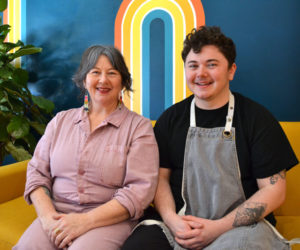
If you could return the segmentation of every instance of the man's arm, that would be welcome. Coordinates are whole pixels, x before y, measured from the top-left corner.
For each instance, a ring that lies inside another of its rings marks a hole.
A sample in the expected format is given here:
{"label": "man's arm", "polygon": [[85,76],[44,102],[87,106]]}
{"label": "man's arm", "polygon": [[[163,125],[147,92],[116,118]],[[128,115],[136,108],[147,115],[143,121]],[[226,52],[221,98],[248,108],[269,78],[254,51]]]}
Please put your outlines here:
{"label": "man's arm", "polygon": [[156,209],[161,216],[165,224],[167,225],[174,235],[179,231],[184,232],[191,229],[187,222],[182,219],[181,217],[176,214],[175,202],[172,194],[171,189],[169,182],[171,170],[167,168],[160,168],[159,172],[159,176],[158,185],[154,200],[154,204]]}
{"label": "man's arm", "polygon": [[231,213],[227,216],[230,222],[233,220],[232,227],[236,227],[241,226],[250,225],[260,220],[280,206],[284,202],[286,193],[286,185],[285,170],[279,173],[263,179],[257,179],[259,190],[251,197]]}
{"label": "man's arm", "polygon": [[[178,232],[176,240],[179,244],[186,248],[190,248],[195,249],[195,248],[204,247],[213,241],[222,234],[236,227],[251,225],[260,220],[280,206],[285,201],[286,186],[285,171],[280,171],[282,172],[269,177],[261,179],[257,179],[259,190],[247,200],[231,212],[219,220],[209,220],[192,216],[183,216],[183,219],[186,220],[193,229],[184,233]],[[196,223],[203,224],[203,228],[198,228]]]}

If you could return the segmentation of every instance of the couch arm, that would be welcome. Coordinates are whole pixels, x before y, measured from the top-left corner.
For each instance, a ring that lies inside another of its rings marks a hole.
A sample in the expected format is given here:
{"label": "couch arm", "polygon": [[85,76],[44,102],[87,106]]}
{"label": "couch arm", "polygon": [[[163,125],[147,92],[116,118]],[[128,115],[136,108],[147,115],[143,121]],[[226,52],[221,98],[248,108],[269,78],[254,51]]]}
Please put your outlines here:
{"label": "couch arm", "polygon": [[5,202],[16,198],[23,195],[25,186],[26,176],[26,171],[29,160],[25,160],[27,161],[18,162],[13,164],[2,166],[0,168],[0,203],[4,203]]}

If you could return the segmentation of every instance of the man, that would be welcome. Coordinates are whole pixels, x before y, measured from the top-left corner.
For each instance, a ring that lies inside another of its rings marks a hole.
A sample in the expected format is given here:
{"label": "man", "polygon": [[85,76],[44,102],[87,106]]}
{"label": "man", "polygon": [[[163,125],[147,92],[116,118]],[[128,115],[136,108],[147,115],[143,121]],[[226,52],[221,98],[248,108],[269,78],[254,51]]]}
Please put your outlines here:
{"label": "man", "polygon": [[160,166],[159,182],[154,202],[155,208],[162,220],[146,220],[137,228],[126,242],[122,249],[280,249],[289,249],[288,245],[271,224],[276,225],[272,212],[284,202],[286,189],[285,171],[296,165],[298,161],[290,146],[288,141],[278,122],[264,107],[237,93],[230,93],[229,82],[233,79],[237,68],[235,62],[236,53],[233,41],[222,33],[219,28],[202,26],[197,30],[195,29],[186,37],[182,54],[188,86],[193,95],[167,109],[158,120],[155,127],[155,133],[160,152]]}

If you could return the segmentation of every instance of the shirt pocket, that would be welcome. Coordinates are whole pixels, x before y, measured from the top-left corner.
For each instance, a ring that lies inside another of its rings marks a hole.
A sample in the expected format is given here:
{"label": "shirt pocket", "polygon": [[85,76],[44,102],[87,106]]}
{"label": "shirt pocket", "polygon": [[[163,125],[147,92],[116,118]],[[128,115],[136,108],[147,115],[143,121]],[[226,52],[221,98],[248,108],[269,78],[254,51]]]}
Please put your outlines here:
{"label": "shirt pocket", "polygon": [[104,149],[104,153],[100,166],[100,178],[101,182],[110,186],[119,187],[121,187],[123,183],[125,177],[126,169],[126,161],[127,157],[128,147],[121,145],[107,145]]}

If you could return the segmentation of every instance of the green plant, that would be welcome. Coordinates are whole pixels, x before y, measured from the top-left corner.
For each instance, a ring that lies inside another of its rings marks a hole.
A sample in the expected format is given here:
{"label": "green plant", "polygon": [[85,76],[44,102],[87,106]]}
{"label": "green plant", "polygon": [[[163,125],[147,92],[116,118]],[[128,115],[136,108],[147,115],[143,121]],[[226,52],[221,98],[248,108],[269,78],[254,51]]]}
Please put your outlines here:
{"label": "green plant", "polygon": [[27,55],[41,52],[42,49],[30,45],[26,45],[20,40],[16,43],[4,42],[10,30],[10,26],[1,24],[2,20],[0,18],[0,105],[0,165],[6,155],[11,154],[15,160],[20,161],[31,158],[33,152],[37,142],[38,136],[43,134],[47,123],[52,116],[52,112],[54,108],[54,104],[50,101],[40,96],[36,96],[32,95],[27,85],[28,79],[28,72],[21,68],[15,67],[12,62],[17,58]]}

